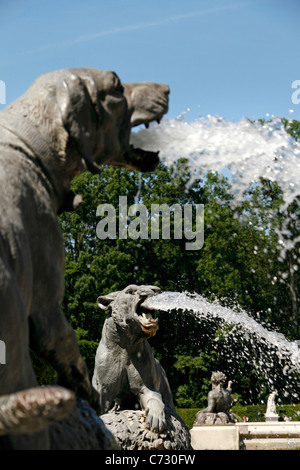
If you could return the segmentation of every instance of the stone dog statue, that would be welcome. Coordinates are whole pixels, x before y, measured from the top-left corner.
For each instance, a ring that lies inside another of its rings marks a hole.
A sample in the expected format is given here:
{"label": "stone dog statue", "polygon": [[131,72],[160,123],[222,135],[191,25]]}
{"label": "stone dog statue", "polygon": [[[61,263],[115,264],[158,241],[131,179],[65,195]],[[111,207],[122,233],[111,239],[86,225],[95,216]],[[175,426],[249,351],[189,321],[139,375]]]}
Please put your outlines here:
{"label": "stone dog statue", "polygon": [[[40,76],[23,95],[0,112],[0,195],[1,207],[0,230],[0,338],[6,345],[7,364],[0,366],[0,396],[36,387],[37,383],[30,359],[29,348],[48,361],[58,371],[58,384],[74,391],[77,396],[87,400],[95,408],[98,403],[98,395],[91,385],[85,364],[80,355],[74,331],[66,320],[61,308],[64,291],[64,245],[56,214],[62,211],[76,208],[78,200],[70,190],[70,184],[74,176],[86,170],[99,174],[101,164],[117,165],[142,171],[154,170],[159,162],[158,154],[131,147],[129,143],[131,127],[143,123],[147,125],[154,120],[159,121],[168,108],[169,86],[149,82],[122,84],[116,73],[87,68],[57,70]],[[49,435],[45,430],[33,436],[16,434],[6,436],[12,447],[49,448]]]}
{"label": "stone dog statue", "polygon": [[146,415],[146,426],[152,431],[159,433],[166,428],[165,406],[163,400],[167,401],[170,407],[174,409],[173,398],[165,372],[159,362],[155,359],[150,345],[147,339],[155,334],[158,328],[157,321],[153,316],[153,311],[144,305],[145,301],[150,297],[160,293],[160,288],[153,286],[142,286],[130,285],[123,290],[98,297],[98,306],[102,309],[110,308],[110,315],[105,321],[103,328],[101,340],[98,347],[95,359],[95,367],[92,382],[100,397],[101,414],[105,414],[117,405],[118,409],[134,409],[137,402]]}

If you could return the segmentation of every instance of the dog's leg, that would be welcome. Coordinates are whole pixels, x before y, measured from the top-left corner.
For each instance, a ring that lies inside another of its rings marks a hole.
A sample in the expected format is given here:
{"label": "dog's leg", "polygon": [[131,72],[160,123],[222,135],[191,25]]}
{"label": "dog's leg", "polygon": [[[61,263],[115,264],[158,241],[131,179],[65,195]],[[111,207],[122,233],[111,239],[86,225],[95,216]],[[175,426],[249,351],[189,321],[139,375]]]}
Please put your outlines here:
{"label": "dog's leg", "polygon": [[32,319],[30,327],[31,339],[31,343],[34,351],[50,363],[58,373],[58,384],[74,391],[77,396],[88,401],[93,408],[98,412],[99,400],[98,394],[92,386],[88,376],[87,367],[81,356],[74,331],[70,324],[68,323],[60,306],[51,309],[51,313],[47,312],[49,307],[45,308],[41,316],[35,315]]}
{"label": "dog's leg", "polygon": [[[153,381],[153,376],[152,364],[147,365],[148,373],[145,374],[145,371],[142,371],[140,367],[136,369],[136,365],[130,364],[128,367],[127,371],[130,389],[137,398],[146,415],[146,424],[150,430],[157,432],[161,432],[165,429],[167,425],[165,417],[164,405],[161,394],[159,392],[155,387]],[[147,385],[144,385],[146,381]],[[147,380],[143,380],[142,374],[143,378]]]}
{"label": "dog's leg", "polygon": [[[7,395],[36,386],[37,382],[35,377],[30,358],[28,346],[28,321],[24,302],[14,276],[10,269],[5,265],[4,261],[0,257],[0,334],[1,340],[6,344],[6,363],[0,365],[0,395]],[[16,434],[10,434],[0,437],[0,450],[6,449],[39,450],[49,449],[50,443],[47,429],[36,433]],[[3,414],[2,419],[11,419]],[[18,427],[16,422],[16,432]],[[25,412],[22,408],[21,412]]]}
{"label": "dog's leg", "polygon": [[156,368],[156,376],[158,377],[158,381],[159,385],[158,389],[162,396],[163,400],[166,400],[171,408],[175,410],[175,407],[173,399],[173,395],[168,381],[167,376],[165,371],[158,360],[154,359]]}
{"label": "dog's leg", "polygon": [[146,416],[146,424],[152,431],[157,432],[161,432],[165,429],[167,425],[165,417],[164,405],[161,394],[157,391],[148,389],[147,387],[143,386],[138,395],[139,401],[142,408],[145,412]]}
{"label": "dog's leg", "polygon": [[[102,337],[95,356],[95,366],[92,381],[93,385],[99,394],[100,414],[104,414],[111,410],[115,404],[115,399],[118,404],[118,399],[127,381],[126,368],[127,362],[127,358],[121,348],[117,344],[113,348],[111,343],[109,350],[105,344],[107,337],[107,319],[103,329]],[[117,357],[119,360],[115,361]]]}

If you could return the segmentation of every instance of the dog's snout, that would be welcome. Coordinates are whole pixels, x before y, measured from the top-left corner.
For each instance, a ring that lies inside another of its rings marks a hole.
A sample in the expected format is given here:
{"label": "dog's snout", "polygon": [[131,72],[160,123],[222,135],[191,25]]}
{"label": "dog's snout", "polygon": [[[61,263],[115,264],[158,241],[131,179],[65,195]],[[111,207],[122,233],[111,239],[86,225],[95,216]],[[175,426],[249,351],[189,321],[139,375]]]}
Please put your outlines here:
{"label": "dog's snout", "polygon": [[160,293],[161,293],[161,289],[159,287],[155,286],[143,286],[139,289],[138,293],[140,297],[144,297],[146,298],[149,296],[156,295]]}
{"label": "dog's snout", "polygon": [[170,93],[170,87],[167,85],[165,85],[164,88],[164,92],[167,97]]}

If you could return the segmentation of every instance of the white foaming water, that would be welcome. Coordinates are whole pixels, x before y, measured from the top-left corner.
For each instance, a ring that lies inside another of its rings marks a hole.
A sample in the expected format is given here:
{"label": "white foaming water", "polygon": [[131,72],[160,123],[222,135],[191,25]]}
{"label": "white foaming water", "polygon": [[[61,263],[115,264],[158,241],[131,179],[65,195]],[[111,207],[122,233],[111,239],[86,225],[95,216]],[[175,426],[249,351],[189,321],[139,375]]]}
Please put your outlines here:
{"label": "white foaming water", "polygon": [[196,178],[208,171],[219,172],[230,171],[232,187],[236,198],[240,198],[251,182],[259,182],[259,178],[262,176],[279,183],[284,193],[285,202],[289,204],[300,191],[300,143],[295,141],[285,130],[280,118],[273,118],[271,122],[262,125],[258,122],[252,123],[245,118],[238,122],[226,122],[223,117],[213,116],[207,116],[207,118],[200,118],[190,123],[185,122],[184,113],[177,118],[162,121],[159,125],[155,124],[151,125],[149,129],[142,129],[135,133],[132,133],[131,142],[134,146],[153,151],[159,150],[162,161],[168,166],[181,157],[187,158],[193,174]]}
{"label": "white foaming water", "polygon": [[[187,123],[183,114],[177,118],[162,121],[159,125],[151,125],[149,129],[142,129],[132,134],[131,142],[134,146],[153,151],[160,151],[161,160],[168,166],[183,157],[188,159],[193,178],[199,178],[209,171],[223,173],[229,177],[236,202],[241,199],[251,183],[258,183],[261,176],[279,184],[283,192],[285,204],[289,205],[300,192],[300,143],[287,133],[280,119],[274,118],[263,125],[259,122],[253,123],[245,118],[238,122],[226,122],[223,118],[216,116],[209,116]],[[181,310],[191,312],[198,321],[202,319],[221,319],[228,325],[235,325],[237,330],[242,328],[244,336],[255,338],[255,358],[246,348],[241,353],[249,362],[253,362],[257,370],[263,374],[272,390],[272,356],[277,355],[273,362],[282,364],[282,373],[287,383],[284,393],[288,396],[299,398],[299,384],[294,383],[293,373],[300,371],[300,356],[298,344],[287,340],[283,334],[269,330],[253,319],[242,309],[234,310],[227,308],[216,302],[210,303],[200,295],[174,292],[165,292],[148,300],[148,304],[160,311]],[[285,249],[293,246],[292,240],[289,247],[285,238]],[[235,341],[233,330],[229,340]],[[269,352],[266,360],[266,344]],[[227,351],[230,355],[230,345]]]}
{"label": "white foaming water", "polygon": [[[290,341],[282,334],[275,331],[270,331],[247,314],[248,313],[239,307],[236,311],[221,305],[218,301],[210,302],[199,294],[172,292],[167,291],[148,299],[146,304],[157,310],[162,311],[169,312],[173,310],[178,310],[192,313],[197,321],[201,321],[201,319],[216,320],[223,320],[226,325],[236,325],[239,331],[242,330],[244,336],[251,341],[252,337],[255,344],[256,356],[255,358],[250,355],[246,348],[240,351],[240,357],[245,358],[253,363],[258,371],[263,374],[269,383],[271,390],[273,377],[269,376],[272,365],[272,355],[276,355],[282,365],[282,373],[287,379],[286,395],[293,395],[294,398],[299,398],[299,383],[292,383],[294,373],[300,372],[300,350],[298,344]],[[230,342],[234,337],[234,331],[230,336]]]}

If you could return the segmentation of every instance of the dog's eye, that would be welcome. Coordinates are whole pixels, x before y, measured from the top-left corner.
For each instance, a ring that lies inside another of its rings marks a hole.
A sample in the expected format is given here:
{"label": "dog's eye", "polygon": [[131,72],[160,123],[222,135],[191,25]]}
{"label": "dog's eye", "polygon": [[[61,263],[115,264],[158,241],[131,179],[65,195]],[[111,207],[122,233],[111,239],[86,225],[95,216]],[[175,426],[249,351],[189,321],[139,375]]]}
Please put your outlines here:
{"label": "dog's eye", "polygon": [[133,288],[129,288],[126,290],[126,294],[133,295],[135,294],[135,290]]}

